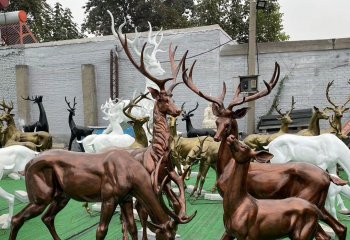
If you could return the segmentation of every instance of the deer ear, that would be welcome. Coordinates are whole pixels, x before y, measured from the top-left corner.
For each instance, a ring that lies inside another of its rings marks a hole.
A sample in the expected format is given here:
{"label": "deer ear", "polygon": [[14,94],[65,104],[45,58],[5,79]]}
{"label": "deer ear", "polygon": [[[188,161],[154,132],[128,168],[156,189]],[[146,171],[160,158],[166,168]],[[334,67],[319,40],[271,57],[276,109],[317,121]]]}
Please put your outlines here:
{"label": "deer ear", "polygon": [[212,103],[212,111],[215,116],[219,116],[220,114],[219,108],[217,104],[216,103]]}
{"label": "deer ear", "polygon": [[314,111],[318,112],[319,111],[319,107],[318,109],[315,105],[313,108],[314,108]]}
{"label": "deer ear", "polygon": [[257,153],[256,151],[254,158],[255,156],[256,161],[260,163],[269,163],[271,159],[272,159],[274,155],[266,151],[258,151]]}
{"label": "deer ear", "polygon": [[151,87],[148,87],[148,89],[154,99],[158,99],[159,97],[159,91],[158,90]]}
{"label": "deer ear", "polygon": [[244,117],[249,109],[250,108],[245,107],[243,108],[241,108],[233,112],[232,117],[232,118],[237,119]]}
{"label": "deer ear", "polygon": [[346,108],[345,107],[344,112],[346,112],[350,109],[348,108]]}

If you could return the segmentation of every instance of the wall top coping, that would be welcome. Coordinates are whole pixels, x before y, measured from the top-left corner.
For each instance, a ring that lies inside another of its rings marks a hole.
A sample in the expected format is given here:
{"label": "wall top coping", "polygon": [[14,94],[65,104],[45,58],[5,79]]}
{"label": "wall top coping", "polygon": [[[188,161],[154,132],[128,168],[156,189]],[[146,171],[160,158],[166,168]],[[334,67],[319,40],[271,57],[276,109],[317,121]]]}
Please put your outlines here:
{"label": "wall top coping", "polygon": [[[331,50],[346,49],[350,49],[350,38],[341,38],[337,39],[331,39],[313,40],[291,41],[280,42],[258,43],[258,49],[259,54],[270,53],[279,53],[296,52],[319,51]],[[248,53],[248,44],[227,44],[221,48],[220,56],[224,56],[245,55]]]}
{"label": "wall top coping", "polygon": [[[115,37],[112,35],[107,35],[109,36],[104,36],[87,38],[68,40],[57,41],[40,43],[36,43],[20,45],[14,45],[2,47],[0,45],[0,51],[5,49],[22,48],[27,48],[50,47],[77,44],[83,44],[97,42],[111,41],[115,41]],[[190,33],[202,32],[213,31],[220,31],[229,38],[231,39],[229,36],[219,25],[215,24],[215,25],[188,28],[180,29],[172,29],[163,31],[165,37],[166,36]],[[140,32],[142,37],[148,37],[148,32]],[[129,33],[126,35],[130,38],[133,38],[135,35],[135,33]]]}

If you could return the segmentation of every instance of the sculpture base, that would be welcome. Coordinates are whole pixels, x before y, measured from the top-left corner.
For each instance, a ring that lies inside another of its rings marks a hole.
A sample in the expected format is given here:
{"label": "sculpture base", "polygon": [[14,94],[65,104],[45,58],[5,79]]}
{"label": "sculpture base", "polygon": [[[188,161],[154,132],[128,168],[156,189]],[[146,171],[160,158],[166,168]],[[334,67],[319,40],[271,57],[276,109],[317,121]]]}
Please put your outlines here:
{"label": "sculpture base", "polygon": [[[194,186],[195,185],[188,185],[186,189],[186,192],[190,194],[193,192]],[[208,193],[204,190],[201,191],[201,196],[199,197],[203,197],[204,195],[204,194]]]}
{"label": "sculpture base", "polygon": [[205,193],[204,195],[204,199],[208,200],[219,201],[223,201],[223,198],[218,194],[209,193]]}
{"label": "sculpture base", "polygon": [[10,178],[14,180],[20,180],[21,178],[21,176],[19,174],[15,173],[11,173],[7,176]]}
{"label": "sculpture base", "polygon": [[198,176],[198,172],[191,172],[190,177],[193,178],[197,177]]}
{"label": "sculpture base", "polygon": [[[93,212],[94,211],[97,212],[101,212],[101,203],[100,202],[92,204],[91,208]],[[116,212],[120,212],[120,206],[118,205],[115,211]]]}
{"label": "sculpture base", "polygon": [[[156,240],[156,238],[155,233],[154,233],[147,228],[147,236],[148,240]],[[142,228],[138,230],[138,238],[141,239],[142,239],[143,234],[143,230]],[[177,234],[176,233],[175,240],[181,240],[181,236]]]}
{"label": "sculpture base", "polygon": [[20,190],[15,191],[15,194],[14,194],[17,199],[23,203],[29,203],[28,195],[27,192]]}
{"label": "sculpture base", "polygon": [[8,218],[9,214],[4,214],[0,216],[0,229],[9,229],[10,227],[11,226]]}

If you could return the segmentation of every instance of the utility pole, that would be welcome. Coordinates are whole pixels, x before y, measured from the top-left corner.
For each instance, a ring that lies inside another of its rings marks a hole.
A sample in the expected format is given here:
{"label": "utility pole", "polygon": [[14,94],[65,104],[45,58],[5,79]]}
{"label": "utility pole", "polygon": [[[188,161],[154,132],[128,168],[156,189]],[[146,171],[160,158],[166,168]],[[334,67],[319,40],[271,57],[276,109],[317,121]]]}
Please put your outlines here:
{"label": "utility pole", "polygon": [[[248,57],[248,75],[255,75],[256,63],[256,21],[257,13],[256,4],[256,0],[250,0],[250,9],[249,24],[249,28]],[[255,129],[255,101],[248,102],[248,104],[249,109],[247,115],[247,134],[251,134],[254,133]]]}

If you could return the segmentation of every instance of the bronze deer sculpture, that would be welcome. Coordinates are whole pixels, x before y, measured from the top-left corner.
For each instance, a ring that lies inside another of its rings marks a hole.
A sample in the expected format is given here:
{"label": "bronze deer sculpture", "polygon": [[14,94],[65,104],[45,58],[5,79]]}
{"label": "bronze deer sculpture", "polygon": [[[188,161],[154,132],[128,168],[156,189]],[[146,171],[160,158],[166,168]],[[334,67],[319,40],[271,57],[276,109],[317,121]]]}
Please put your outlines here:
{"label": "bronze deer sculpture", "polygon": [[130,119],[129,124],[131,124],[133,127],[135,134],[135,141],[131,146],[131,148],[144,148],[148,146],[148,142],[146,133],[143,127],[143,125],[149,121],[149,116],[139,117],[133,116],[131,112],[133,107],[138,107],[138,103],[143,99],[150,99],[146,96],[150,93],[148,91],[146,94],[142,94],[138,96],[132,100],[123,108],[123,112],[125,116],[126,116]]}
{"label": "bronze deer sculpture", "polygon": [[28,132],[41,131],[49,132],[49,127],[47,119],[45,110],[42,103],[43,96],[39,96],[31,97],[30,99],[29,95],[27,98],[23,98],[22,96],[22,99],[29,101],[34,101],[32,102],[38,104],[39,110],[39,120],[34,123],[27,125],[23,126],[23,128],[24,132]]}
{"label": "bronze deer sculpture", "polygon": [[[130,155],[127,151],[119,150],[113,150],[98,154],[90,154],[73,152],[62,150],[51,150],[43,153],[29,162],[26,166],[25,170],[26,184],[29,200],[29,204],[20,212],[12,218],[12,222],[11,231],[9,239],[12,240],[16,239],[18,233],[24,222],[41,214],[49,206],[47,210],[41,218],[55,240],[60,239],[55,229],[54,223],[55,217],[68,203],[70,199],[74,199],[78,201],[102,202],[102,208],[100,222],[96,232],[96,239],[104,239],[107,233],[109,223],[118,204],[122,207],[122,213],[126,221],[134,221],[133,214],[126,205],[131,203],[123,200],[133,196],[143,204],[149,214],[152,221],[147,223],[151,230],[155,232],[157,239],[171,240],[175,238],[178,223],[185,223],[175,214],[170,215],[174,220],[170,219],[167,213],[172,212],[166,208],[161,195],[162,186],[159,191],[158,196],[153,192],[150,175],[143,166]],[[137,232],[132,237],[137,240]]]}
{"label": "bronze deer sculpture", "polygon": [[[171,151],[169,144],[170,137],[170,133],[168,128],[166,115],[170,115],[175,117],[180,115],[181,110],[177,109],[172,98],[174,89],[179,83],[175,82],[185,55],[183,56],[178,65],[175,62],[175,55],[177,48],[176,46],[173,51],[171,43],[169,46],[169,56],[172,74],[172,77],[163,79],[159,79],[151,75],[145,67],[144,60],[144,54],[147,42],[144,44],[141,53],[140,60],[140,64],[138,64],[132,55],[128,47],[128,40],[122,33],[122,27],[126,24],[122,24],[116,33],[114,26],[114,18],[111,12],[109,11],[112,21],[111,29],[114,36],[119,39],[127,56],[134,67],[141,73],[159,87],[159,90],[148,86],[148,89],[155,102],[153,113],[153,137],[151,145],[144,151],[134,151],[133,156],[140,161],[149,173],[150,175],[154,172],[156,165],[162,157],[163,159],[160,168],[158,177],[159,177],[158,181],[162,183],[166,175],[170,175],[165,184],[164,190],[168,199],[170,199],[173,205],[175,213],[185,222],[191,221],[196,214],[196,212],[191,216],[186,216],[186,205],[184,179],[178,175],[173,166],[170,153]],[[146,224],[147,216],[147,212],[143,210],[143,205],[137,205],[137,207],[143,228],[143,238],[147,240]],[[180,192],[179,196],[176,195],[171,188],[170,183],[170,179],[177,184]],[[165,90],[165,84],[170,81],[173,83]],[[158,185],[153,185],[156,192]]]}
{"label": "bronze deer sculpture", "polygon": [[276,118],[281,121],[281,126],[280,130],[276,133],[272,134],[253,134],[249,135],[244,139],[244,143],[248,145],[250,148],[258,150],[262,150],[264,146],[266,146],[272,141],[276,138],[286,133],[288,133],[288,128],[289,126],[293,121],[290,115],[291,113],[294,109],[295,101],[294,102],[294,97],[292,97],[292,102],[290,110],[285,113],[282,113],[280,108],[279,110],[278,106],[278,102],[274,107],[280,116],[279,118]]}
{"label": "bronze deer sculpture", "polygon": [[278,239],[284,237],[288,237],[294,240],[305,240],[312,239],[317,229],[319,218],[323,219],[323,215],[315,205],[303,199],[294,197],[277,200],[273,199],[263,200],[256,199],[249,194],[247,188],[247,178],[250,162],[252,158],[256,158],[257,162],[265,163],[271,159],[273,155],[267,152],[262,151],[256,152],[249,148],[248,146],[241,143],[231,134],[226,140],[227,144],[231,146],[230,151],[235,162],[231,175],[228,180],[228,187],[223,199],[224,217],[224,224],[227,236],[234,237],[241,239]]}
{"label": "bronze deer sculpture", "polygon": [[[260,199],[279,199],[291,197],[300,197],[316,205],[321,211],[325,217],[323,221],[331,227],[340,239],[346,240],[347,228],[330,215],[324,206],[330,183],[335,181],[328,173],[317,167],[307,164],[289,164],[273,165],[267,164],[251,163],[248,173],[248,192],[254,197]],[[274,73],[269,83],[264,82],[266,89],[258,92],[250,96],[240,99],[240,86],[238,86],[233,98],[227,107],[224,106],[224,100],[226,92],[226,86],[224,82],[222,94],[218,97],[211,97],[201,92],[195,85],[192,78],[192,74],[196,61],[192,65],[188,75],[184,60],[183,67],[183,79],[186,85],[195,93],[208,101],[213,103],[213,112],[218,118],[216,122],[218,128],[217,133],[214,138],[217,141],[221,141],[216,168],[217,172],[217,187],[221,196],[224,197],[228,189],[229,179],[232,173],[232,169],[235,164],[234,158],[226,141],[227,137],[232,134],[238,140],[238,128],[237,119],[243,117],[249,109],[243,108],[234,111],[233,108],[247,102],[256,100],[269,94],[277,83],[280,73],[280,67],[276,62]],[[320,226],[316,235],[316,239],[330,239]],[[231,239],[226,234],[222,239]]]}

